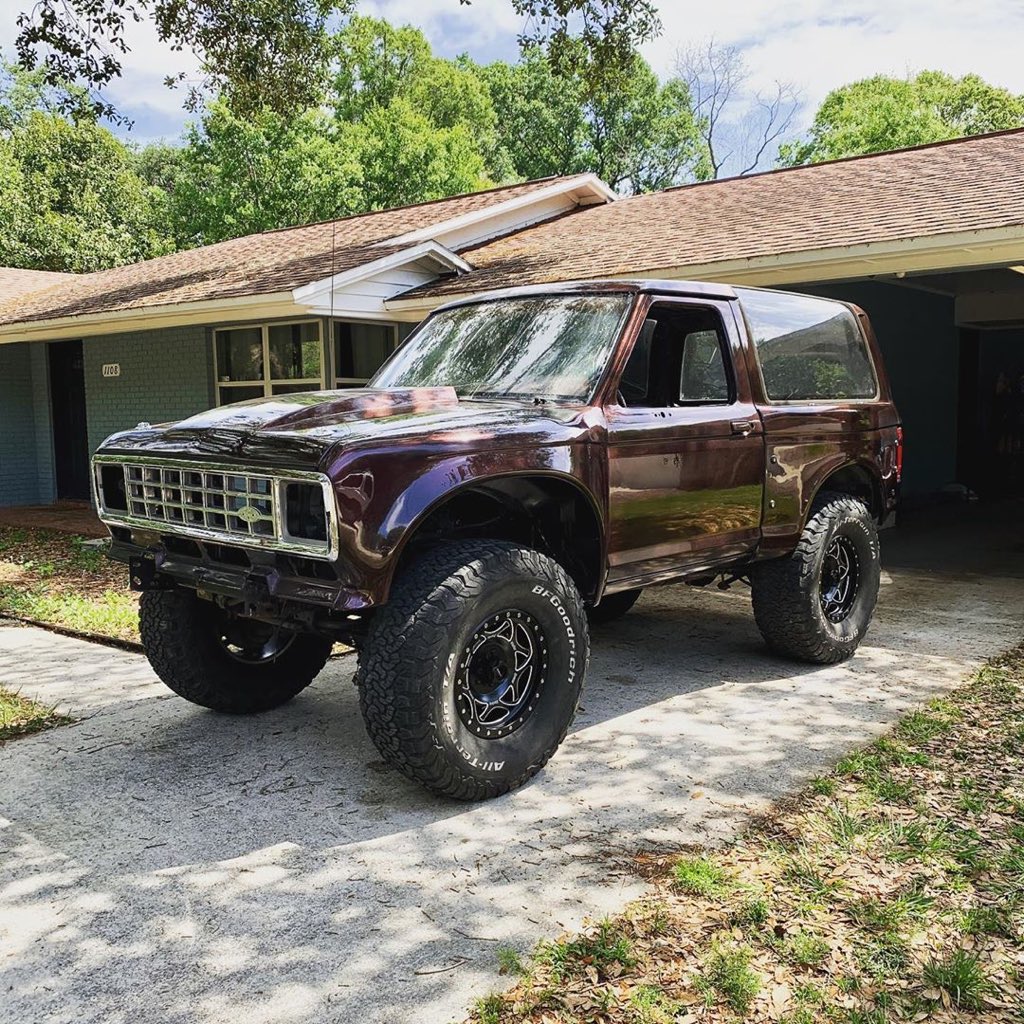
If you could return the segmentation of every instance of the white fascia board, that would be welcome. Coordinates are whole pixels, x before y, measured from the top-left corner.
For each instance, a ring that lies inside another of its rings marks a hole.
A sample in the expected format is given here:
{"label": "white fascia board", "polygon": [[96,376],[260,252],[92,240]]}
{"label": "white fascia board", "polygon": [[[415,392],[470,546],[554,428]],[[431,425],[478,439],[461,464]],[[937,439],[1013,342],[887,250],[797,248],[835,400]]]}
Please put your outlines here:
{"label": "white fascia board", "polygon": [[322,305],[319,301],[322,297],[342,290],[385,271],[424,259],[434,260],[445,270],[466,273],[472,269],[471,265],[455,253],[433,239],[392,253],[337,274],[294,289],[291,294],[296,303],[306,306]]}
{"label": "white fascia board", "polygon": [[1002,228],[950,233],[892,241],[833,247],[767,256],[661,268],[643,268],[617,276],[624,279],[682,279],[723,281],[730,283],[768,286],[893,275],[899,273],[950,271],[1012,264],[1024,260],[1024,225]]}
{"label": "white fascia board", "polygon": [[427,239],[438,240],[453,248],[462,248],[479,243],[498,234],[505,234],[549,218],[574,207],[613,202],[619,198],[618,194],[594,174],[588,173],[552,183],[551,185],[481,209],[429,225],[380,243],[384,245],[410,244]]}
{"label": "white fascia board", "polygon": [[197,302],[147,306],[114,311],[21,322],[0,325],[0,344],[82,338],[133,331],[152,330],[166,327],[219,324],[252,320],[276,319],[309,315],[305,310],[295,304],[289,291],[262,295],[227,298]]}

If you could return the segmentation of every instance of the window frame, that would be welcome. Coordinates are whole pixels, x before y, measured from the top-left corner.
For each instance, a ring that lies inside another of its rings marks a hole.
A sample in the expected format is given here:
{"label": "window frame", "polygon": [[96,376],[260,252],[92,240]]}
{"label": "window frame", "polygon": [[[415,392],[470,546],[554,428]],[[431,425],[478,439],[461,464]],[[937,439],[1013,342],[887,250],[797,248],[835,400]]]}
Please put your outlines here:
{"label": "window frame", "polygon": [[[262,387],[264,398],[279,397],[272,392],[275,385],[282,386],[315,384],[323,390],[326,376],[326,355],[323,340],[323,322],[321,318],[308,317],[276,321],[248,322],[220,325],[212,329],[213,360],[217,407],[235,400],[228,397],[232,390]],[[270,378],[270,329],[276,327],[285,327],[300,324],[315,324],[317,328],[317,338],[320,349],[320,377]],[[236,330],[257,330],[261,332],[263,372],[261,378],[245,381],[220,381],[218,333]]]}
{"label": "window frame", "polygon": [[864,347],[875,385],[874,395],[868,397],[846,398],[814,398],[774,399],[770,397],[763,372],[762,362],[754,336],[753,326],[748,316],[743,299],[743,291],[750,291],[774,293],[781,290],[744,285],[736,287],[739,320],[746,334],[745,344],[749,347],[753,364],[760,387],[762,403],[767,406],[786,407],[852,405],[865,405],[882,401],[881,382],[873,346],[864,328],[861,317],[852,305],[839,299],[833,299],[808,293],[780,291],[785,295],[794,295],[840,306],[848,312],[853,319]]}
{"label": "window frame", "polygon": [[[396,321],[383,321],[345,317],[335,317],[327,321],[330,325],[330,378],[334,389],[364,387],[398,349],[401,343],[400,334],[400,323]],[[336,326],[343,324],[390,328],[392,339],[392,348],[371,376],[366,378],[346,377],[338,375],[337,340],[335,333]]]}
{"label": "window frame", "polygon": [[[739,400],[739,383],[733,357],[733,346],[724,310],[715,305],[686,298],[678,298],[655,295],[644,312],[645,319],[650,319],[659,307],[669,307],[678,310],[693,310],[714,316],[717,321],[716,334],[727,382],[728,396],[727,400],[678,399],[666,405],[653,404],[637,405],[615,401],[620,408],[642,410],[661,409],[716,408],[726,409],[737,404]],[[624,362],[615,383],[617,397],[620,392],[621,380],[632,354],[632,348]],[[676,390],[681,391],[682,358],[680,361],[680,376]],[[639,339],[639,331],[633,342],[633,348]],[[684,335],[683,342],[685,347],[685,338],[690,335]]]}

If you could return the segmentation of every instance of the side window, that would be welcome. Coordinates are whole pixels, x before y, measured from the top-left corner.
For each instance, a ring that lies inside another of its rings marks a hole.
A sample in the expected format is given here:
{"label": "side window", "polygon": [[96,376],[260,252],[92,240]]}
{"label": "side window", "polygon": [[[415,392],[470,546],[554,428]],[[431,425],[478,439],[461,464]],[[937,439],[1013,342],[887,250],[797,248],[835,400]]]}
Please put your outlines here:
{"label": "side window", "polygon": [[726,360],[725,333],[716,310],[673,303],[653,305],[642,328],[620,379],[619,392],[622,403],[630,407],[662,407],[693,404],[729,404],[733,399],[732,380]]}
{"label": "side window", "polygon": [[686,403],[727,403],[729,399],[729,383],[723,356],[721,340],[716,331],[704,330],[690,333],[684,339],[680,382],[679,401]]}
{"label": "side window", "polygon": [[855,316],[847,307],[839,303],[810,296],[737,288],[750,328],[768,399],[775,401],[866,399],[877,395],[877,383],[865,340]]}

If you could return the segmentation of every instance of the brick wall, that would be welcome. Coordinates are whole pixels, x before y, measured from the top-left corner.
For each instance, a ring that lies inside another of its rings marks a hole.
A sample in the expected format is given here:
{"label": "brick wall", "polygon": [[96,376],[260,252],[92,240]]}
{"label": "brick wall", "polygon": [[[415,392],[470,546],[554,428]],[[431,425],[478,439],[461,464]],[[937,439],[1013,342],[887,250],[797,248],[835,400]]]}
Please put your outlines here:
{"label": "brick wall", "polygon": [[0,505],[15,505],[32,504],[40,501],[36,443],[36,427],[33,372],[33,357],[28,344],[2,344],[0,348],[0,410],[2,414],[0,425]]}
{"label": "brick wall", "polygon": [[[89,443],[90,453],[111,433],[133,427],[141,420],[155,424],[180,419],[214,405],[212,353],[206,329],[200,325],[86,338],[83,344]],[[120,377],[104,378],[101,369],[105,363],[119,363]]]}

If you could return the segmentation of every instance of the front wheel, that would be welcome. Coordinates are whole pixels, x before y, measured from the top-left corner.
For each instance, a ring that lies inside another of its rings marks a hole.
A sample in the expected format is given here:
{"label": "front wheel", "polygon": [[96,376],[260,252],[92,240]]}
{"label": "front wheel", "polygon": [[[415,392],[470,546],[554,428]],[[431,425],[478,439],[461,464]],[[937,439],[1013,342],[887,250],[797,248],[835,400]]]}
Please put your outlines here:
{"label": "front wheel", "polygon": [[290,700],[309,685],[325,665],[332,646],[331,640],[310,634],[298,633],[260,622],[236,617],[187,589],[143,592],[140,602],[140,634],[145,653],[156,674],[174,692],[197,705],[228,714],[250,714],[272,709]]}
{"label": "front wheel", "polygon": [[589,636],[581,596],[562,567],[541,553],[506,542],[480,540],[442,544],[426,552],[395,581],[388,602],[374,618],[360,656],[357,678],[362,712],[369,736],[386,761],[430,790],[456,799],[477,800],[497,796],[523,784],[543,767],[564,739],[578,705],[589,654]]}
{"label": "front wheel", "polygon": [[807,662],[830,665],[853,655],[868,629],[877,600],[880,577],[880,555],[876,525],[866,506],[856,498],[828,493],[817,500],[795,550],[788,557],[761,563],[751,573],[753,610],[758,627],[770,647],[780,653]]}

